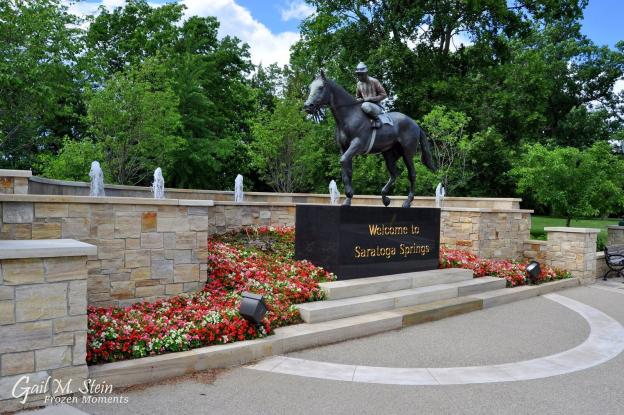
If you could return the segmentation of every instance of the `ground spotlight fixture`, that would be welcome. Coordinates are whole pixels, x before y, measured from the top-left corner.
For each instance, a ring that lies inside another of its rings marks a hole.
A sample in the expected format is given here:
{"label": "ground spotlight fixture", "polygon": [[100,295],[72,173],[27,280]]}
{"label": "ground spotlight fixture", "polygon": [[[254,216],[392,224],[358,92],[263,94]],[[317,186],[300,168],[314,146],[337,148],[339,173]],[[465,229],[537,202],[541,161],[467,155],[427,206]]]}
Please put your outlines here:
{"label": "ground spotlight fixture", "polygon": [[533,261],[527,265],[526,270],[526,275],[528,280],[534,285],[541,272],[540,264],[536,261]]}
{"label": "ground spotlight fixture", "polygon": [[239,313],[248,321],[256,326],[260,326],[263,318],[267,311],[267,308],[262,295],[246,292],[242,292],[242,300],[239,309]]}

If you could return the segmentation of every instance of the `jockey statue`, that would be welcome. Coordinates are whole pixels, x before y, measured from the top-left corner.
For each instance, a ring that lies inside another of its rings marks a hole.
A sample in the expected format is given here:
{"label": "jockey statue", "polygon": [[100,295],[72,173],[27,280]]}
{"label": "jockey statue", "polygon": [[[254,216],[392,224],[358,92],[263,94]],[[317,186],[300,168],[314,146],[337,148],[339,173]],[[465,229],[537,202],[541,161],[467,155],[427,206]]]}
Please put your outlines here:
{"label": "jockey statue", "polygon": [[378,116],[383,112],[383,108],[379,105],[383,100],[387,98],[387,94],[381,83],[375,78],[368,76],[368,67],[361,61],[357,66],[355,71],[358,79],[356,90],[356,98],[358,102],[362,102],[361,109],[373,120],[372,124],[373,128],[380,128],[382,124]]}

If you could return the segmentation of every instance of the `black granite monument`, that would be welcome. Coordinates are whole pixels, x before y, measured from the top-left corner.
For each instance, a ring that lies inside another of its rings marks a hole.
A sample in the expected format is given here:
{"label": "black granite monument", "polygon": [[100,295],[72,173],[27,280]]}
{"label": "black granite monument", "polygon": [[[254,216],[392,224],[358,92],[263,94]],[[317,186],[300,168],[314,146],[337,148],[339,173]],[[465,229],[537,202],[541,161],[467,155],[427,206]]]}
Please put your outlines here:
{"label": "black granite monument", "polygon": [[440,213],[440,208],[401,208],[358,206],[296,205],[296,246],[295,253],[297,259],[306,259],[336,274],[339,280],[401,273],[434,269],[439,267]]}

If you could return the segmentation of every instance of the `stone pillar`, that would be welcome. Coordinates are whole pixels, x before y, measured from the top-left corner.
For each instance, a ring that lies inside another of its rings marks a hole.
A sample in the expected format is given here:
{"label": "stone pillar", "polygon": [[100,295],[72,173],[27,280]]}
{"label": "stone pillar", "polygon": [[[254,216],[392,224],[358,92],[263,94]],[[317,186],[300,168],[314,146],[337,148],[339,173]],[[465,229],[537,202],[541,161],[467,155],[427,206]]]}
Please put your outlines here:
{"label": "stone pillar", "polygon": [[607,241],[607,245],[620,245],[624,244],[624,226],[611,225],[607,227],[608,236]]}
{"label": "stone pillar", "polygon": [[555,227],[546,227],[545,230],[547,234],[547,248],[546,261],[550,266],[570,271],[574,277],[578,277],[583,284],[588,284],[594,281],[596,274],[596,242],[599,229],[589,228]]}
{"label": "stone pillar", "polygon": [[28,194],[28,180],[32,175],[31,170],[10,170],[0,169],[0,193],[7,194]]}
{"label": "stone pillar", "polygon": [[[46,396],[56,396],[76,392],[88,375],[86,360],[87,318],[87,256],[96,254],[96,246],[72,240],[53,240],[25,241],[0,241],[0,413],[46,404]],[[46,389],[30,395],[22,405],[24,388],[45,384],[49,378]],[[57,388],[58,382],[66,385],[71,378],[71,387],[64,391]]]}

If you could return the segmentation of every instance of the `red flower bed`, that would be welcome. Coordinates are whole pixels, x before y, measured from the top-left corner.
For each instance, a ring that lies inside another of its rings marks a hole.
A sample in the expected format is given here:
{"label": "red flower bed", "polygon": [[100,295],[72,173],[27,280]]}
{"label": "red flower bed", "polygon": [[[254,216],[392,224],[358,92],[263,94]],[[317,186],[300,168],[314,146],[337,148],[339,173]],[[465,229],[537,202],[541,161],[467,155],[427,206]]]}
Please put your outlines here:
{"label": "red flower bed", "polygon": [[[527,261],[522,262],[509,260],[494,260],[481,258],[469,252],[465,251],[448,249],[440,247],[440,268],[464,268],[473,270],[475,278],[486,276],[494,276],[507,279],[507,287],[512,287],[527,284],[526,271]],[[536,282],[539,283],[561,279],[570,278],[571,274],[567,271],[553,268],[541,264],[541,272]]]}
{"label": "red flower bed", "polygon": [[[324,294],[317,283],[334,279],[334,275],[308,262],[294,260],[294,229],[260,227],[214,237],[208,241],[208,282],[201,292],[180,295],[151,303],[141,303],[128,307],[88,308],[87,362],[91,364],[135,358],[266,336],[277,327],[300,322],[300,316],[294,304],[322,299]],[[526,285],[525,270],[527,263],[504,260],[487,260],[464,251],[440,248],[440,268],[458,267],[472,269],[475,277],[496,276],[507,279],[507,286]],[[238,309],[243,290],[264,295],[268,310],[261,327],[255,328],[239,315]],[[543,266],[539,282],[569,277],[569,273]]]}
{"label": "red flower bed", "polygon": [[[276,327],[301,321],[294,304],[322,299],[323,293],[317,283],[334,279],[333,275],[306,261],[296,261],[287,255],[281,255],[284,246],[292,246],[295,231],[291,228],[260,228],[240,234],[210,240],[208,246],[209,281],[203,290],[196,293],[180,295],[151,303],[141,303],[125,308],[112,307],[104,308],[88,307],[87,363],[92,364],[185,350],[213,344],[220,344],[266,336]],[[262,326],[258,329],[242,318],[238,312],[242,291],[250,291],[264,295],[268,310]],[[223,240],[232,240],[231,244]]]}

